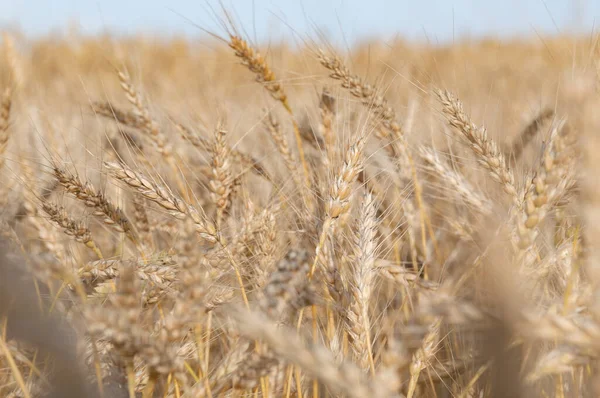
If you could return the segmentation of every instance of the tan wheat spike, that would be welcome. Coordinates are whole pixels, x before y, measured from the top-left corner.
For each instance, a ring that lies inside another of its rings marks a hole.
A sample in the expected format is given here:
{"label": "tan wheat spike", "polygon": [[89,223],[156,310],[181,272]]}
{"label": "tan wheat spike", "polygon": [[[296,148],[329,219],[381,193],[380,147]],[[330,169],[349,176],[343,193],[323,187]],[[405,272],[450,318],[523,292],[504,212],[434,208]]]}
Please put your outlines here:
{"label": "tan wheat spike", "polygon": [[572,372],[577,367],[589,365],[594,360],[594,356],[573,350],[573,348],[569,346],[559,346],[559,347],[549,352],[539,359],[535,367],[535,369],[528,374],[526,380],[531,383],[533,383],[549,375],[555,375],[563,373]]}
{"label": "tan wheat spike", "polygon": [[436,151],[430,148],[424,147],[420,147],[420,153],[421,157],[426,163],[428,168],[444,182],[450,186],[466,204],[470,205],[473,210],[487,214],[491,213],[492,207],[492,203],[484,194],[473,188],[469,182],[460,174],[451,168],[441,160]]}
{"label": "tan wheat spike", "polygon": [[133,219],[137,233],[140,238],[141,242],[151,248],[155,247],[151,229],[150,224],[149,218],[146,209],[146,204],[144,198],[140,195],[134,195],[132,200],[133,208]]}
{"label": "tan wheat spike", "polygon": [[532,141],[539,132],[546,122],[554,117],[554,111],[550,109],[544,109],[526,126],[514,140],[508,153],[509,158],[516,162],[520,159],[525,149]]}
{"label": "tan wheat spike", "polygon": [[[172,156],[172,151],[171,147],[168,143],[166,137],[160,131],[156,121],[152,119],[148,110],[143,103],[140,95],[132,84],[129,75],[125,72],[119,71],[117,72],[121,86],[124,91],[129,102],[133,105],[135,114],[138,120],[139,127],[153,142],[161,154],[168,158]],[[103,113],[107,110],[104,108]]]}
{"label": "tan wheat spike", "polygon": [[[362,104],[375,116],[375,121],[383,126],[375,127],[375,133],[379,138],[384,140],[385,149],[394,161],[402,183],[407,185],[412,181],[414,194],[414,205],[408,201],[404,201],[397,208],[406,218],[419,219],[421,230],[421,243],[423,252],[426,252],[426,225],[432,231],[429,219],[426,213],[425,204],[422,197],[422,188],[419,180],[415,163],[394,110],[383,96],[379,94],[375,88],[356,75],[353,75],[338,57],[329,57],[321,50],[318,57],[321,64],[331,72],[330,77],[341,82],[343,88],[349,90],[352,95],[360,99]],[[416,232],[416,222],[409,224],[411,237],[410,246],[413,253],[417,251],[415,246]],[[431,233],[431,237],[435,242],[435,238]]]}
{"label": "tan wheat spike", "polygon": [[337,142],[334,130],[335,110],[335,99],[327,89],[323,89],[319,104],[320,116],[319,133],[324,137],[324,147],[326,155],[326,159],[330,162],[337,158],[337,152],[336,154],[337,147],[336,142]]}
{"label": "tan wheat spike", "polygon": [[48,215],[50,220],[63,229],[63,232],[78,242],[82,243],[95,253],[99,258],[103,258],[102,254],[93,239],[90,230],[82,223],[76,221],[69,217],[69,216],[64,208],[52,203],[44,202],[41,205],[43,211]]}
{"label": "tan wheat spike", "polygon": [[12,92],[10,89],[6,89],[2,95],[0,103],[0,168],[4,164],[5,154],[8,145],[9,137],[10,116],[12,101]]}
{"label": "tan wheat spike", "polygon": [[330,77],[336,80],[340,80],[343,87],[349,90],[352,95],[360,99],[362,103],[370,109],[376,117],[378,122],[380,118],[382,123],[393,135],[393,139],[401,139],[403,135],[401,128],[396,120],[397,118],[395,112],[384,97],[378,94],[376,89],[372,86],[362,81],[360,77],[352,74],[339,58],[327,56],[323,51],[319,51],[318,59],[323,66],[331,71]]}
{"label": "tan wheat spike", "polygon": [[226,210],[229,206],[230,198],[233,188],[233,179],[230,168],[230,157],[229,148],[225,141],[226,132],[220,125],[215,131],[215,137],[214,142],[211,148],[212,159],[211,166],[211,178],[208,185],[212,199],[217,208],[217,212],[216,223],[218,229],[220,225]]}
{"label": "tan wheat spike", "polygon": [[436,93],[442,105],[444,114],[448,123],[467,141],[471,150],[475,153],[477,160],[490,174],[495,181],[499,182],[506,193],[517,203],[519,202],[517,190],[515,184],[513,172],[508,168],[503,154],[493,140],[488,137],[487,132],[485,128],[476,126],[470,119],[464,111],[462,103],[452,94],[448,91],[438,90]]}
{"label": "tan wheat spike", "polygon": [[360,99],[362,104],[374,115],[375,121],[382,124],[384,128],[375,128],[375,132],[377,136],[385,141],[385,148],[391,158],[399,162],[399,170],[406,183],[413,178],[411,172],[413,167],[411,155],[408,151],[405,137],[394,110],[383,96],[379,94],[373,86],[365,82],[358,75],[353,75],[349,69],[345,66],[339,58],[335,56],[331,57],[327,56],[323,51],[320,51],[318,58],[321,64],[326,68],[331,71],[330,78],[341,81],[342,87],[348,90],[354,96]]}
{"label": "tan wheat spike", "polygon": [[159,153],[164,157],[167,164],[169,165],[176,180],[179,190],[184,197],[188,198],[189,194],[186,184],[181,174],[175,157],[173,153],[173,146],[163,132],[159,128],[158,123],[151,116],[149,111],[143,103],[141,96],[131,82],[130,76],[127,72],[117,71],[121,86],[128,100],[133,106],[135,115],[139,120],[139,128],[153,143]]}
{"label": "tan wheat spike", "polygon": [[[295,184],[299,187],[303,185],[303,183],[298,172],[298,168],[297,161],[290,149],[286,138],[281,130],[280,124],[276,117],[269,111],[264,122],[264,124],[284,162]],[[308,194],[305,190],[301,190],[302,197],[309,201]]]}
{"label": "tan wheat spike", "polygon": [[421,345],[414,355],[409,368],[410,377],[407,394],[406,395],[407,398],[412,398],[415,392],[421,371],[429,365],[430,358],[434,355],[434,351],[438,342],[441,323],[441,321],[437,320],[429,327],[429,331],[426,335]]}
{"label": "tan wheat spike", "polygon": [[104,162],[106,168],[113,177],[123,182],[149,200],[157,204],[176,218],[181,219],[188,217],[193,221],[197,232],[200,237],[210,242],[216,242],[218,238],[216,229],[196,208],[177,197],[168,189],[148,179],[139,173],[132,170],[123,164],[111,162]]}
{"label": "tan wheat spike", "polygon": [[[331,274],[331,270],[322,262],[323,253],[326,242],[340,217],[348,213],[350,206],[350,200],[352,196],[353,185],[364,166],[364,155],[363,153],[366,140],[365,136],[359,136],[346,151],[344,163],[335,178],[329,193],[329,199],[326,204],[326,217],[321,228],[318,241],[315,250],[315,256],[309,271],[308,276],[310,281],[313,277],[318,264],[323,265],[326,274]],[[297,326],[300,327],[303,316],[303,308],[300,312]],[[313,328],[313,338],[316,338],[315,331],[317,330]],[[313,313],[316,313],[316,308],[313,304]],[[316,323],[316,318],[312,320]]]}
{"label": "tan wheat spike", "polygon": [[375,271],[375,251],[377,246],[376,237],[377,222],[375,204],[370,194],[364,194],[361,207],[355,241],[355,257],[351,269],[351,278],[349,290],[352,297],[352,301],[347,312],[347,330],[350,337],[350,342],[357,364],[364,370],[371,370],[374,374],[375,368],[371,346],[371,321],[369,311],[370,300],[374,283]]}
{"label": "tan wheat spike", "polygon": [[129,220],[120,209],[110,202],[108,198],[103,193],[99,192],[89,183],[84,183],[76,176],[54,164],[53,169],[54,175],[59,184],[65,188],[66,192],[78,199],[85,205],[90,208],[96,210],[92,213],[101,219],[104,224],[108,225],[117,231],[125,233],[131,240],[135,242],[135,240]]}
{"label": "tan wheat spike", "polygon": [[[250,169],[258,175],[264,177],[268,182],[273,182],[273,179],[259,161],[250,155],[239,150],[227,147],[231,157],[245,167]],[[211,144],[209,140],[193,132],[185,126],[179,123],[175,123],[175,126],[178,130],[182,138],[197,148],[206,151],[210,150]]]}
{"label": "tan wheat spike", "polygon": [[[170,256],[159,253],[146,260],[129,260],[134,267],[138,278],[143,281],[149,281],[156,285],[165,286],[172,283],[177,280],[177,263]],[[103,283],[108,280],[115,279],[118,277],[123,264],[123,260],[112,260],[104,259],[87,263],[78,269],[78,275],[87,286],[95,286]]]}
{"label": "tan wheat spike", "polygon": [[311,185],[310,174],[307,162],[306,162],[302,139],[298,125],[286,95],[281,84],[277,81],[274,73],[261,55],[239,36],[230,35],[229,46],[234,50],[235,54],[249,70],[255,74],[257,82],[261,83],[265,88],[275,99],[281,103],[291,117],[300,161],[302,165],[307,188],[310,189]]}
{"label": "tan wheat spike", "polygon": [[93,111],[97,114],[104,117],[114,120],[126,126],[138,129],[144,128],[144,123],[143,119],[139,115],[135,113],[122,110],[118,108],[112,104],[108,102],[95,102],[91,105]]}
{"label": "tan wheat spike", "polygon": [[537,227],[545,217],[549,209],[554,205],[556,200],[573,180],[568,174],[572,171],[574,157],[569,144],[569,138],[561,136],[564,121],[554,126],[549,140],[545,147],[538,167],[535,171],[535,175],[526,191],[523,212],[517,222],[517,230],[519,238],[519,246],[521,250],[527,250],[533,243],[537,235]]}
{"label": "tan wheat spike", "polygon": [[353,187],[352,186],[356,180],[358,175],[363,168],[364,156],[363,151],[366,141],[365,137],[361,136],[347,149],[344,162],[342,166],[334,180],[329,193],[329,199],[326,204],[326,218],[321,229],[320,237],[315,250],[315,258],[309,274],[312,277],[320,260],[321,253],[326,240],[339,217],[346,214],[349,210]]}

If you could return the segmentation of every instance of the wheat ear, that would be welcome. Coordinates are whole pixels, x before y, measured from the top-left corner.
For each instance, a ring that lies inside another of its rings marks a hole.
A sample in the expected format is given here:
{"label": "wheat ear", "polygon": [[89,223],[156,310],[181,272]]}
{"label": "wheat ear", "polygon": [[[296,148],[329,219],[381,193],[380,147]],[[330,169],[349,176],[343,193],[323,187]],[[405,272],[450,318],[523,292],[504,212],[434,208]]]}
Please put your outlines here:
{"label": "wheat ear", "polygon": [[420,147],[420,153],[421,157],[426,163],[426,167],[432,171],[434,175],[439,176],[444,183],[448,184],[459,197],[474,210],[488,215],[492,209],[492,202],[480,192],[473,188],[469,182],[460,174],[451,168],[441,160],[436,151],[430,148],[424,147]]}
{"label": "wheat ear", "polygon": [[216,130],[214,143],[211,150],[212,154],[211,173],[211,178],[208,185],[212,199],[217,208],[216,227],[220,228],[222,218],[229,205],[231,192],[232,194],[233,179],[231,174],[229,149],[225,141],[226,132],[220,125]]}
{"label": "wheat ear", "polygon": [[288,101],[287,96],[281,84],[278,82],[274,73],[259,52],[254,49],[244,40],[240,36],[230,35],[229,45],[234,51],[236,56],[241,59],[243,65],[256,75],[256,79],[271,95],[276,100],[281,103],[290,116],[292,121],[298,152],[303,169],[306,186],[309,190],[311,186],[309,169],[306,160],[300,131],[291,107]]}
{"label": "wheat ear", "polygon": [[495,181],[499,182],[504,190],[520,208],[520,201],[519,201],[513,173],[506,164],[505,158],[495,141],[488,137],[486,129],[475,125],[463,110],[463,105],[454,95],[447,91],[438,90],[436,93],[442,105],[443,112],[449,125],[453,127],[467,142],[471,150],[475,153],[478,163],[482,165],[490,174]]}
{"label": "wheat ear", "polygon": [[3,94],[0,103],[0,168],[2,167],[5,161],[5,157],[4,156],[8,145],[9,137],[10,116],[12,101],[12,92],[10,89],[6,89]]}
{"label": "wheat ear", "polygon": [[100,218],[103,223],[111,227],[117,231],[122,232],[135,243],[136,241],[129,221],[120,208],[116,207],[103,193],[99,192],[89,183],[84,183],[76,176],[55,164],[53,167],[54,176],[60,185],[64,187],[67,193],[78,199],[89,208],[94,209],[93,213],[96,217]]}
{"label": "wheat ear", "polygon": [[347,312],[347,329],[352,349],[357,362],[361,369],[375,371],[375,367],[372,355],[371,344],[371,323],[369,313],[369,304],[375,276],[375,256],[376,242],[375,238],[377,225],[375,204],[371,195],[366,193],[363,198],[358,224],[358,228],[355,241],[355,258],[352,265],[349,291],[352,297],[352,301]]}
{"label": "wheat ear", "polygon": [[533,140],[547,121],[554,117],[554,111],[550,109],[544,109],[524,128],[513,142],[510,149],[509,156],[516,162],[520,159],[525,149]]}
{"label": "wheat ear", "polygon": [[364,156],[363,152],[366,140],[362,135],[347,149],[344,162],[330,189],[328,202],[326,204],[326,216],[321,231],[319,241],[316,248],[314,261],[309,274],[311,278],[314,273],[316,266],[319,262],[322,249],[326,239],[340,216],[344,215],[348,212],[352,195],[352,186],[363,168]]}
{"label": "wheat ear", "polygon": [[82,222],[78,222],[74,220],[69,216],[64,208],[52,203],[44,202],[41,206],[43,211],[48,215],[50,220],[57,225],[62,228],[64,233],[78,242],[82,243],[96,254],[101,259],[103,258],[102,254],[93,239],[90,230]]}
{"label": "wheat ear", "polygon": [[[427,216],[424,202],[422,198],[422,188],[417,173],[415,164],[396,114],[394,110],[383,96],[379,94],[373,86],[363,81],[359,76],[353,74],[337,56],[330,57],[320,50],[318,57],[321,64],[331,72],[330,77],[341,82],[342,87],[350,91],[353,96],[360,99],[361,103],[373,114],[376,122],[380,124],[375,129],[376,136],[385,142],[385,149],[394,161],[402,182],[406,184],[412,181],[414,185],[414,200],[419,210],[419,215],[421,230],[421,244],[424,252],[426,252],[426,232],[425,223],[432,232],[430,223]],[[407,210],[414,212],[414,205],[409,204],[397,207],[407,218],[416,217],[415,214],[406,214]],[[413,237],[410,244],[412,253],[416,251]],[[411,228],[410,234],[414,237],[416,233],[415,229]],[[436,238],[431,234],[432,242]]]}
{"label": "wheat ear", "polygon": [[132,170],[124,164],[111,162],[105,162],[104,165],[113,177],[123,182],[149,200],[155,203],[167,211],[175,218],[182,219],[189,217],[194,223],[196,231],[201,238],[213,243],[218,240],[216,228],[203,216],[203,212],[199,212],[196,208],[177,197],[168,189],[148,179],[141,174]]}
{"label": "wheat ear", "polygon": [[573,155],[569,145],[568,138],[560,135],[564,123],[558,123],[553,129],[549,140],[544,149],[540,163],[530,184],[527,189],[522,213],[517,222],[517,229],[519,240],[519,249],[526,250],[533,244],[537,235],[537,227],[545,217],[550,208],[554,205],[556,200],[565,190],[567,186],[573,180],[567,176],[572,169]]}
{"label": "wheat ear", "polygon": [[[256,174],[263,177],[270,182],[274,182],[270,175],[257,159],[246,153],[236,149],[229,147],[227,149],[231,157],[245,167],[252,170]],[[211,141],[195,133],[185,126],[179,123],[175,123],[175,126],[180,133],[181,137],[195,147],[202,150],[210,151],[211,147]]]}

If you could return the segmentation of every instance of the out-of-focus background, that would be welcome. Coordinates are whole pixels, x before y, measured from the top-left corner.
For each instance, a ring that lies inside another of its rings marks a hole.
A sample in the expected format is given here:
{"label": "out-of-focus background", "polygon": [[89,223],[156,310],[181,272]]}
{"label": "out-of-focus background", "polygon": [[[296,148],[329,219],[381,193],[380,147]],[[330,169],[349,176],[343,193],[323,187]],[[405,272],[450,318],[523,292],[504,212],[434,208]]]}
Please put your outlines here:
{"label": "out-of-focus background", "polygon": [[[90,101],[106,100],[116,105],[126,103],[114,69],[127,70],[157,117],[167,119],[176,113],[180,121],[210,129],[218,119],[227,116],[237,126],[231,134],[244,134],[255,125],[268,97],[234,56],[227,43],[210,36],[214,34],[227,41],[231,32],[241,36],[264,56],[279,81],[286,87],[290,101],[305,124],[317,123],[314,104],[322,87],[334,88],[317,60],[318,49],[335,52],[345,60],[353,71],[381,89],[403,118],[408,117],[420,133],[411,138],[420,140],[443,139],[432,126],[429,92],[433,87],[449,87],[461,97],[476,120],[486,120],[493,135],[511,136],[543,109],[564,107],[580,110],[580,100],[595,88],[596,19],[600,14],[600,1],[576,0],[516,0],[494,1],[457,0],[393,1],[376,0],[288,1],[264,0],[162,0],[146,1],[0,0],[0,31],[4,32],[0,62],[0,86],[18,87],[18,95],[28,107],[14,123],[13,129],[28,128],[33,122],[38,130],[47,113],[61,114],[63,118],[53,117],[54,129],[86,128],[90,133],[95,125],[78,120],[83,115],[72,108],[86,109]],[[419,112],[421,117],[411,119],[410,112]],[[63,142],[75,136],[64,133]]]}
{"label": "out-of-focus background", "polygon": [[507,37],[541,35],[561,33],[588,32],[593,29],[600,14],[600,1],[588,0],[431,0],[418,1],[400,0],[395,1],[381,0],[225,0],[221,2],[213,0],[99,0],[5,0],[0,3],[0,26],[18,28],[30,35],[40,36],[52,32],[64,32],[69,29],[75,29],[87,34],[101,33],[107,31],[131,34],[148,33],[164,36],[180,35],[197,36],[201,33],[196,25],[211,30],[218,29],[218,21],[215,17],[221,6],[232,11],[233,17],[244,27],[251,38],[261,41],[270,41],[294,37],[298,40],[308,34],[322,33],[330,40],[352,42],[359,39],[378,37],[390,38],[398,35],[412,39],[424,39],[434,43],[445,42],[464,36],[479,37],[484,36]]}

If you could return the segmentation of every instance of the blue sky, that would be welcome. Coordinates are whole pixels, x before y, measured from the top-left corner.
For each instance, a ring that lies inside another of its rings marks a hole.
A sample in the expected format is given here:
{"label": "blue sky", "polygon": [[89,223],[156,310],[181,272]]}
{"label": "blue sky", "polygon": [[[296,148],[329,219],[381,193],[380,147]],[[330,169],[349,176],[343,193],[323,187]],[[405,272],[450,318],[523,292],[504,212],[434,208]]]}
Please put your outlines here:
{"label": "blue sky", "polygon": [[[336,42],[343,40],[350,42],[361,38],[377,36],[391,37],[397,34],[410,38],[427,39],[433,42],[445,42],[468,34],[472,36],[511,36],[576,31],[590,32],[600,20],[600,0],[359,0],[222,0],[251,38],[261,41],[298,34],[302,37],[313,35],[318,31],[326,33],[329,40]],[[219,8],[219,0],[0,0],[0,27],[17,26],[31,37],[62,30],[75,23],[84,34],[108,31],[130,34],[148,32],[168,36],[183,34],[190,36],[201,35],[200,30],[187,20],[212,31],[219,31],[216,20],[209,7]]]}

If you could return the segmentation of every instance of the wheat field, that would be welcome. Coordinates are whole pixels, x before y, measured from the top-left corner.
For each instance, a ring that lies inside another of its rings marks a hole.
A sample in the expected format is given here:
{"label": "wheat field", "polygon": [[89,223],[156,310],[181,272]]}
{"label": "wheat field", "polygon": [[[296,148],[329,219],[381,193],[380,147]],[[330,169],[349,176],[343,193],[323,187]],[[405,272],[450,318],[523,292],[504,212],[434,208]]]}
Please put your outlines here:
{"label": "wheat field", "polygon": [[575,397],[600,395],[600,315],[600,52],[597,35],[522,38],[513,40],[462,40],[445,46],[413,42],[364,42],[346,51],[307,37],[303,45],[252,43],[232,25],[206,40],[67,36],[28,39],[15,32],[5,32],[0,49],[0,193],[2,230],[0,272],[0,388],[1,397],[520,397]]}

